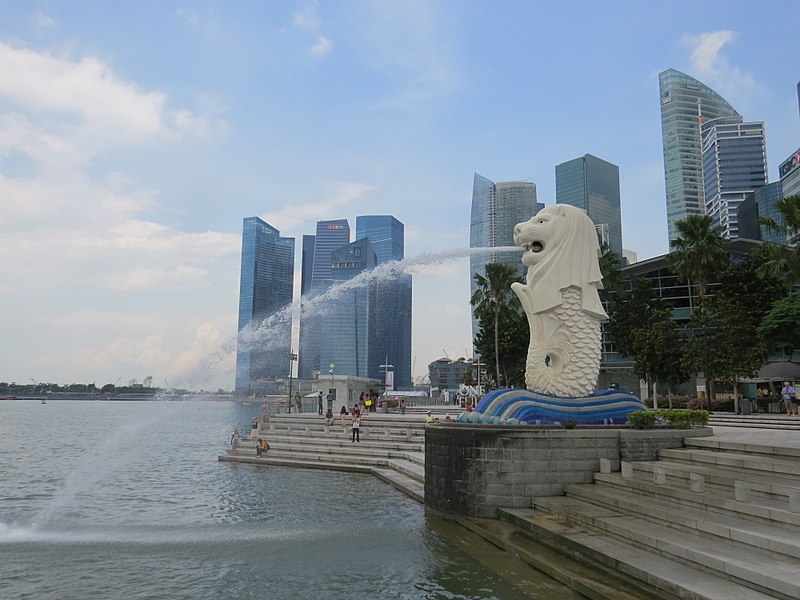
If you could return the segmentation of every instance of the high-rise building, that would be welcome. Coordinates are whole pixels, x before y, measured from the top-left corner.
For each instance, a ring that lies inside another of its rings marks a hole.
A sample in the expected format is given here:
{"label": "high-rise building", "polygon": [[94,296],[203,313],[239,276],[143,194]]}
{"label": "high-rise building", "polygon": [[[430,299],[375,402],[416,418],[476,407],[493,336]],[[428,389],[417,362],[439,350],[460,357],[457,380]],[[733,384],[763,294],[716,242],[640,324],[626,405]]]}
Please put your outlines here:
{"label": "high-rise building", "polygon": [[669,69],[659,74],[659,88],[660,96],[668,229],[670,243],[677,238],[676,222],[690,215],[703,215],[705,208],[701,146],[700,121],[729,116],[741,116],[734,108],[713,90],[699,81],[675,69]]}
{"label": "high-rise building", "polygon": [[[362,285],[342,286],[332,293],[326,301],[326,306],[321,320],[324,333],[320,339],[320,365],[335,364],[335,373],[361,377],[370,377],[370,364],[377,339],[371,326],[375,318],[376,304],[374,280],[368,280]],[[366,271],[373,269],[378,264],[375,252],[369,240],[365,238],[351,243],[332,252],[330,274],[331,282],[336,284],[349,281]]]}
{"label": "high-rise building", "polygon": [[713,217],[713,226],[721,228],[723,236],[727,238],[739,237],[738,228],[737,210],[742,201],[756,189],[767,183],[767,167],[764,122],[744,122],[741,116],[735,116],[704,120],[701,125],[701,150],[703,162],[703,172],[705,213]]}
{"label": "high-rise building", "polygon": [[612,251],[621,257],[623,252],[620,199],[619,170],[618,166],[589,154],[581,157],[556,165],[556,203],[568,204],[584,210],[601,233],[599,237],[601,242],[606,242]]}
{"label": "high-rise building", "polygon": [[243,219],[243,227],[238,326],[238,338],[235,388],[237,392],[248,392],[254,383],[287,375],[291,345],[291,311],[287,308],[292,304],[295,242],[294,238],[281,237],[279,231],[257,217],[251,217]]}
{"label": "high-rise building", "polygon": [[[495,248],[513,246],[513,231],[516,224],[528,220],[545,206],[536,199],[536,185],[531,182],[517,181],[496,183],[476,173],[474,174],[470,232],[470,248]],[[486,264],[493,262],[513,265],[519,269],[520,276],[524,276],[526,269],[521,262],[521,253],[512,251],[489,251],[470,255],[470,290],[472,296],[477,289],[474,274],[485,275]],[[478,328],[478,322],[473,317],[472,330],[474,340]]]}
{"label": "high-rise building", "polygon": [[392,260],[402,260],[404,256],[404,224],[391,215],[366,215],[356,217],[356,234],[355,239],[369,238],[377,256],[379,265]]}
{"label": "high-rise building", "polygon": [[301,297],[311,290],[311,282],[313,266],[315,241],[316,237],[313,235],[303,235],[302,240],[301,273]]}
{"label": "high-rise building", "polygon": [[[386,371],[393,371],[393,383],[396,388],[409,390],[412,386],[411,374],[412,280],[410,275],[403,273],[383,274],[375,280],[375,290],[376,308],[371,326],[377,339],[373,345],[374,353],[370,359],[369,372],[371,377],[386,377]],[[368,239],[376,253],[378,265],[404,258],[404,225],[392,215],[368,215],[356,217],[356,239]],[[385,367],[381,370],[380,365],[392,365],[392,368]]]}
{"label": "high-rise building", "polygon": [[[312,378],[314,371],[327,371],[327,367],[322,369],[320,358],[320,347],[322,332],[322,321],[318,314],[326,307],[314,305],[314,298],[325,292],[331,286],[331,275],[332,253],[350,242],[350,228],[346,219],[318,221],[314,238],[313,256],[310,266],[307,260],[302,261],[304,271],[301,276],[305,293],[301,301],[301,310],[299,322],[298,376],[302,378]],[[310,274],[305,272],[305,268],[310,268]],[[304,240],[304,250],[306,243],[311,243]]]}

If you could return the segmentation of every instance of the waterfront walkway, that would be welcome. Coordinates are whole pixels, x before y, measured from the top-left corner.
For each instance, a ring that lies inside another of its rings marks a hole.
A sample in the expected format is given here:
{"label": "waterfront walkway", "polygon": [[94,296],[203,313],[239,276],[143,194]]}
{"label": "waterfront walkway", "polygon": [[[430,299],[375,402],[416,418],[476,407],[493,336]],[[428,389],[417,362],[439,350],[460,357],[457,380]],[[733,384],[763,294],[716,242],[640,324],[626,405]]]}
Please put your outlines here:
{"label": "waterfront walkway", "polygon": [[[566,485],[564,496],[532,498],[530,508],[498,509],[498,519],[454,518],[466,527],[588,597],[621,600],[638,598],[712,600],[800,599],[800,418],[777,415],[712,415],[713,437],[687,438],[683,449],[662,450],[658,461],[628,463],[622,472],[596,473],[592,484]],[[369,472],[378,476],[417,499],[424,502],[424,412],[404,415],[370,414],[362,427],[361,444],[351,442],[349,424],[327,427],[318,415],[281,415],[273,419],[265,437],[272,447],[266,458],[256,458],[253,448],[241,448],[238,456],[221,455],[219,459]]]}

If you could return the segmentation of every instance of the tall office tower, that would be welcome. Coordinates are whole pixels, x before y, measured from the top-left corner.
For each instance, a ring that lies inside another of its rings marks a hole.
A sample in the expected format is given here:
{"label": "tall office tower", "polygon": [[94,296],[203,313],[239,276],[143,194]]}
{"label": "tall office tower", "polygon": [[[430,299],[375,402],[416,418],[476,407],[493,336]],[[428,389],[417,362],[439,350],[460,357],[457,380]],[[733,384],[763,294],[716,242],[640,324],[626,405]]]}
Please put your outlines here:
{"label": "tall office tower", "polygon": [[613,251],[622,258],[622,235],[620,201],[619,169],[616,165],[589,154],[581,157],[556,165],[556,203],[568,204],[583,209],[600,231],[606,233],[599,236],[601,242],[605,241]]}
{"label": "tall office tower", "polygon": [[[369,369],[370,377],[379,377],[383,380],[388,370],[393,372],[393,386],[398,389],[408,389],[412,388],[411,371],[412,290],[412,277],[404,273],[382,275],[376,279],[376,308],[374,321],[371,325],[377,340],[374,346],[374,353],[370,361]],[[404,256],[404,225],[391,215],[369,215],[356,217],[356,240],[368,239],[376,253],[378,265],[395,260],[402,260]],[[382,370],[379,365],[393,365],[393,370],[385,366]]]}
{"label": "tall office tower", "polygon": [[[377,303],[375,295],[376,287],[373,279],[358,285],[345,285],[332,292],[331,297],[326,300],[326,305],[322,318],[324,333],[320,341],[320,363],[324,366],[335,364],[334,373],[362,377],[370,377],[370,366],[376,337],[370,325],[374,322]],[[348,282],[365,271],[373,269],[377,264],[375,252],[369,240],[365,238],[351,243],[334,251],[331,257],[330,277],[333,284]]]}
{"label": "tall office tower", "polygon": [[[320,361],[320,344],[322,333],[322,321],[316,317],[325,307],[325,302],[315,301],[314,298],[325,292],[331,286],[331,253],[350,242],[350,228],[346,219],[317,221],[310,277],[304,272],[300,278],[305,278],[308,286],[301,305],[299,325],[298,377],[311,378],[315,370],[327,372],[327,363],[323,367]],[[308,264],[304,261],[303,265],[304,271]]]}
{"label": "tall office tower", "polygon": [[[510,182],[494,182],[476,173],[474,175],[470,231],[470,248],[513,246],[513,229],[516,224],[528,220],[545,206],[537,202],[535,183],[518,181]],[[470,255],[470,295],[475,293],[477,286],[474,278],[475,274],[485,275],[486,264],[493,262],[515,265],[523,277],[527,269],[521,264],[521,254],[517,252],[493,252],[479,253]],[[472,327],[473,341],[478,330],[478,322],[473,318]]]}
{"label": "tall office tower", "polygon": [[659,85],[660,97],[668,227],[670,245],[677,236],[675,225],[677,221],[693,214],[698,215],[704,214],[703,172],[702,167],[700,121],[739,115],[724,99],[711,89],[692,77],[673,69],[669,69],[659,74]]}
{"label": "tall office tower", "polygon": [[236,375],[235,387],[237,392],[248,392],[254,383],[288,375],[289,357],[291,345],[291,311],[286,308],[292,304],[293,286],[295,239],[280,237],[279,231],[257,217],[243,219],[242,255],[241,264]]}
{"label": "tall office tower", "polygon": [[311,290],[311,277],[313,268],[314,248],[316,239],[314,235],[303,235],[302,242],[301,271],[301,297]]}
{"label": "tall office tower", "polygon": [[722,228],[722,235],[728,239],[738,237],[738,227],[737,210],[742,201],[756,189],[767,183],[767,167],[764,122],[744,122],[740,116],[704,120],[701,125],[701,150],[703,162],[703,172],[705,212],[713,218],[713,226]]}

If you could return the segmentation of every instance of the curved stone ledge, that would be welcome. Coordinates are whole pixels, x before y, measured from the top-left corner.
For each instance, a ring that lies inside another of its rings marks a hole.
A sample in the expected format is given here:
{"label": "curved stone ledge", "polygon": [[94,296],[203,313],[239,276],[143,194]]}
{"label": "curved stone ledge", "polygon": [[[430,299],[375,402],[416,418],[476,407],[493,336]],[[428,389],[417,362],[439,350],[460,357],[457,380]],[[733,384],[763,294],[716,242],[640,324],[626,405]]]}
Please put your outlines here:
{"label": "curved stone ledge", "polygon": [[553,427],[539,427],[492,425],[440,424],[426,427],[425,450],[425,505],[439,511],[479,517],[495,517],[497,508],[523,508],[531,506],[531,496],[563,495],[565,483],[590,483],[598,470],[601,457],[610,460],[612,470],[620,470],[620,460],[655,460],[659,449],[683,447],[683,438],[712,434],[709,428],[686,430],[666,429],[640,430],[600,427],[583,427],[570,430]]}

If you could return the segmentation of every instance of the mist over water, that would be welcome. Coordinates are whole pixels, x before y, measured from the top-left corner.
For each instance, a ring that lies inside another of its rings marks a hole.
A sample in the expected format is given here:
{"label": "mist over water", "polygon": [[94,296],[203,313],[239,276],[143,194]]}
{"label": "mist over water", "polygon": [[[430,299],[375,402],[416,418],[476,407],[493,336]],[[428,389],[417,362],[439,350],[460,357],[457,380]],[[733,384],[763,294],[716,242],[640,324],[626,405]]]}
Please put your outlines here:
{"label": "mist over water", "polygon": [[222,598],[324,599],[522,598],[570,599],[579,597],[453,525],[425,517],[422,506],[374,477],[358,474],[219,463],[215,456],[224,450],[232,427],[245,428],[258,411],[255,405],[208,402],[53,401],[45,405],[30,401],[1,401],[0,410],[4,439],[0,481],[0,598],[41,600],[157,598],[211,600]]}

